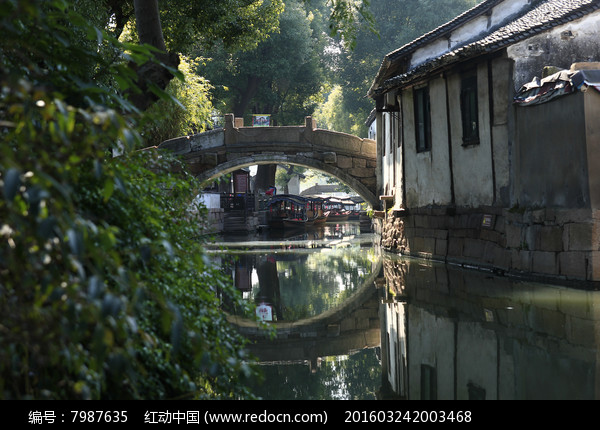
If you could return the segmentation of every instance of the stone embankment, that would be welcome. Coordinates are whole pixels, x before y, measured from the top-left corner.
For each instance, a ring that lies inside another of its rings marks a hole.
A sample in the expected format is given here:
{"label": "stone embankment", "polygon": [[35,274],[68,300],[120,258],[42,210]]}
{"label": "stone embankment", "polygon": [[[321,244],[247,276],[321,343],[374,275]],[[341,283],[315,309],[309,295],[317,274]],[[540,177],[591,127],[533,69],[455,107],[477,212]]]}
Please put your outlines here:
{"label": "stone embankment", "polygon": [[591,286],[596,289],[600,284],[600,215],[593,211],[582,209],[577,210],[547,209],[524,210],[487,207],[475,209],[465,208],[436,208],[432,207],[390,212],[382,219],[375,219],[375,231],[380,234],[382,247],[387,251],[424,258],[429,258],[456,264],[550,281],[573,282],[579,286]]}

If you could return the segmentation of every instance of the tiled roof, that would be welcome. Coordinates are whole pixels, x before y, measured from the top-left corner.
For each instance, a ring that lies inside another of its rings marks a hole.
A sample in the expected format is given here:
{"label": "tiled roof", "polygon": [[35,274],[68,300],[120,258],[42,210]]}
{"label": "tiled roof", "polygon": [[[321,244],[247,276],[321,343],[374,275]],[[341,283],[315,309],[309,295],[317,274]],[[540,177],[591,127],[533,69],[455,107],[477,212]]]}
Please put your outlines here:
{"label": "tiled roof", "polygon": [[[600,0],[537,0],[519,16],[515,18],[510,22],[495,29],[485,36],[427,61],[405,73],[388,79],[377,88],[371,88],[371,94],[380,94],[391,88],[405,84],[425,74],[438,68],[455,62],[498,50],[539,33],[582,17],[600,8]],[[420,46],[435,38],[439,37],[439,32],[448,31],[438,29],[423,36],[391,54],[395,59],[412,51],[413,44]],[[455,21],[460,19],[460,24],[480,14],[475,11],[476,7],[445,25],[453,29],[457,27]],[[488,10],[491,2],[485,2],[479,5],[486,6]],[[435,36],[431,35],[437,31]]]}
{"label": "tiled roof", "polygon": [[388,54],[387,57],[392,61],[395,59],[414,51],[427,43],[453,31],[461,25],[481,15],[486,13],[504,0],[486,0],[466,11],[452,20],[423,35],[400,48]]}

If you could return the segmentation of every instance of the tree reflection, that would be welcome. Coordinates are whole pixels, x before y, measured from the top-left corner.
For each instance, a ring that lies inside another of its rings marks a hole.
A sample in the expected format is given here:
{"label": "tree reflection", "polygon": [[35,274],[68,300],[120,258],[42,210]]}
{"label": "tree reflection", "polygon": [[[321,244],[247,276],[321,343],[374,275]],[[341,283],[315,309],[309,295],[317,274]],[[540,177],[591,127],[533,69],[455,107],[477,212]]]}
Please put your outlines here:
{"label": "tree reflection", "polygon": [[371,272],[371,262],[367,253],[361,253],[354,249],[340,249],[338,250],[325,250],[310,253],[305,261],[278,261],[277,267],[282,300],[284,304],[284,319],[293,321],[318,315],[341,304],[361,286],[364,280]]}
{"label": "tree reflection", "polygon": [[261,371],[265,381],[253,384],[252,389],[255,394],[265,400],[376,400],[375,388],[381,384],[381,365],[377,356],[378,349],[371,348],[362,350],[348,356],[328,357],[321,361],[318,371],[312,373],[310,366],[304,363],[262,366]]}

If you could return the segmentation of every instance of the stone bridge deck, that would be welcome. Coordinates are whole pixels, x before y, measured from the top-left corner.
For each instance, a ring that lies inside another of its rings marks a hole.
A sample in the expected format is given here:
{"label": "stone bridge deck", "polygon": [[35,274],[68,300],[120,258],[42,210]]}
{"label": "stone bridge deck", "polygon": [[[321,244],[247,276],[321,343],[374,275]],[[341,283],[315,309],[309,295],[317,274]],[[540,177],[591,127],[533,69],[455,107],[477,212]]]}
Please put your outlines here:
{"label": "stone bridge deck", "polygon": [[379,203],[376,194],[377,181],[376,174],[376,141],[347,134],[319,129],[311,117],[307,117],[304,126],[261,127],[242,127],[239,119],[230,114],[226,115],[224,128],[189,136],[180,137],[166,141],[159,145],[159,149],[167,149],[181,157],[192,174],[202,181],[208,181],[242,167],[261,164],[292,164],[320,170],[337,178],[351,187],[369,203],[374,207]]}

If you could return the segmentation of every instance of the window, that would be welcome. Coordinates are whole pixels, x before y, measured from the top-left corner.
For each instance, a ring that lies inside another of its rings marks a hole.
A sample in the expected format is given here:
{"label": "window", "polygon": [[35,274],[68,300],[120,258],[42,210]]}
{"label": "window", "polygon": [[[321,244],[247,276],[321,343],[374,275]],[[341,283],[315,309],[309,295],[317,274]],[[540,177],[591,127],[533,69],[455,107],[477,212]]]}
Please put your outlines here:
{"label": "window", "polygon": [[436,369],[430,365],[421,364],[421,400],[437,400],[437,378]]}
{"label": "window", "polygon": [[474,72],[463,78],[461,82],[461,109],[462,119],[463,141],[463,145],[472,145],[479,144],[478,104],[477,99],[477,77]]}
{"label": "window", "polygon": [[415,135],[417,152],[427,151],[431,149],[431,124],[430,113],[429,90],[427,86],[414,89],[414,104],[415,126]]}
{"label": "window", "polygon": [[383,156],[385,156],[389,153],[388,148],[389,142],[388,137],[386,133],[387,125],[387,115],[383,114],[381,116],[381,131],[383,150]]}

